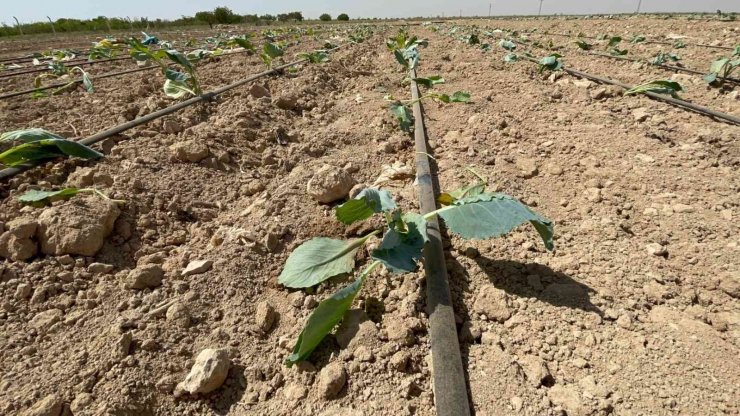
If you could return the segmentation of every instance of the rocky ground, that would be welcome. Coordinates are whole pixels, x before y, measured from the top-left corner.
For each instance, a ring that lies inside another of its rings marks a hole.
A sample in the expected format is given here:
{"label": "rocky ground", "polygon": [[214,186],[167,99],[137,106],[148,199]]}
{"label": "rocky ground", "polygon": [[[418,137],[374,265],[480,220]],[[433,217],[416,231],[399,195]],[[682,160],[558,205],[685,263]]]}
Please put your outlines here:
{"label": "rocky ground", "polygon": [[[304,363],[289,368],[283,365],[304,322],[318,302],[344,283],[335,279],[307,292],[284,289],[276,280],[289,253],[300,243],[315,236],[350,237],[365,234],[374,224],[344,227],[335,220],[331,206],[379,179],[405,210],[417,210],[412,140],[395,125],[382,96],[408,97],[408,88],[382,38],[393,33],[394,27],[365,42],[336,52],[328,64],[304,66],[297,73],[271,77],[103,142],[100,162],[67,161],[37,169],[0,184],[0,374],[0,413],[38,415],[318,414],[325,415],[434,414],[423,271],[399,276],[379,270],[370,278],[339,328]],[[513,195],[555,222],[556,252],[546,252],[530,226],[496,240],[466,242],[451,236],[446,242],[446,256],[472,404],[476,415],[695,415],[740,413],[740,334],[738,244],[739,128],[567,76],[540,75],[530,63],[504,64],[498,47],[486,53],[446,35],[449,24],[434,32],[431,26],[410,28],[412,33],[431,40],[422,53],[419,75],[444,75],[443,91],[470,90],[470,105],[425,104],[428,133],[442,190],[469,183],[468,165],[489,179],[491,189]],[[170,104],[161,94],[159,79],[134,75],[103,81],[94,95],[78,93],[42,100],[21,97],[0,102],[0,131],[39,126],[70,137],[83,137]],[[512,28],[553,27],[593,34],[620,30],[652,36],[673,32],[693,35],[700,41],[738,42],[738,24],[633,19],[627,21],[595,20],[457,22]],[[26,189],[71,186],[95,187],[122,203],[81,195],[46,208],[24,207],[16,200]],[[631,82],[665,73],[584,56],[568,45],[567,65]],[[200,69],[207,90],[261,70],[257,59],[223,59]],[[729,90],[712,90],[691,79],[687,98],[739,116],[740,104]],[[717,52],[686,50],[693,67],[702,68]],[[650,54],[648,46],[635,46],[634,53]]]}

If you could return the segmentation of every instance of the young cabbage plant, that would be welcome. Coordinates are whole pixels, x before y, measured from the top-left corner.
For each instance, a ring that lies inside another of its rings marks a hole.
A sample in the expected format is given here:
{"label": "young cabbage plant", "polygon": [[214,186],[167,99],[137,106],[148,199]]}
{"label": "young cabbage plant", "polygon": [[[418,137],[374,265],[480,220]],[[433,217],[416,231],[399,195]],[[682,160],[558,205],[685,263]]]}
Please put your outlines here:
{"label": "young cabbage plant", "polygon": [[616,47],[614,47],[609,50],[609,54],[613,56],[623,56],[628,54],[628,50],[626,49],[620,49]]}
{"label": "young cabbage plant", "polygon": [[546,70],[553,71],[553,72],[562,70],[563,65],[561,59],[562,55],[554,53],[542,58],[538,62],[538,69],[539,73],[543,73]]}
{"label": "young cabbage plant", "polygon": [[310,63],[325,63],[330,60],[327,51],[323,50],[317,50],[312,52],[306,52],[300,53],[296,55],[299,59],[306,59]]}
{"label": "young cabbage plant", "polygon": [[517,47],[516,43],[510,40],[503,39],[499,42],[499,46],[506,50],[510,52],[513,52]]}
{"label": "young cabbage plant", "polygon": [[[391,113],[398,122],[401,130],[407,133],[411,133],[414,121],[412,107],[415,103],[420,102],[426,99],[430,99],[437,102],[446,104],[453,103],[468,103],[470,100],[470,93],[462,91],[456,91],[451,95],[440,93],[427,93],[415,100],[398,100],[389,95],[384,98],[391,103],[389,109]],[[430,81],[432,86],[435,85],[434,81]]]}
{"label": "young cabbage plant", "polygon": [[678,82],[667,80],[657,80],[636,86],[624,92],[625,96],[641,94],[644,94],[648,92],[667,95],[670,95],[675,98],[678,98],[678,92],[684,91],[680,84]]}
{"label": "young cabbage plant", "polygon": [[661,51],[652,58],[649,62],[653,65],[663,65],[667,62],[677,62],[681,60],[680,56],[673,53],[667,53]]}
{"label": "young cabbage plant", "polygon": [[386,40],[386,45],[390,51],[392,51],[397,61],[406,71],[415,68],[418,64],[420,56],[419,58],[418,48],[428,46],[428,40],[419,39],[415,36],[409,36],[408,32],[402,29],[401,28],[395,37]]}
{"label": "young cabbage plant", "polygon": [[79,194],[92,194],[121,205],[126,202],[123,200],[112,199],[99,190],[94,188],[81,188],[69,187],[58,190],[51,191],[37,190],[29,190],[17,198],[22,203],[38,208],[51,205],[54,202],[60,200],[67,200]]}
{"label": "young cabbage plant", "polygon": [[13,144],[20,143],[0,154],[0,164],[9,167],[17,166],[30,161],[37,161],[51,159],[64,156],[88,159],[100,159],[104,155],[83,144],[65,139],[58,135],[39,128],[31,129],[17,130],[0,134],[0,145],[7,143]]}
{"label": "young cabbage plant", "polygon": [[355,256],[358,250],[374,236],[382,234],[380,244],[370,252],[371,261],[353,282],[343,287],[320,303],[310,316],[299,336],[291,354],[284,363],[289,366],[307,359],[320,343],[342,319],[374,269],[382,265],[393,274],[413,273],[423,256],[423,248],[429,240],[427,233],[427,221],[435,217],[441,217],[449,231],[465,239],[487,239],[504,235],[524,224],[531,223],[543,241],[547,250],[554,250],[553,236],[554,232],[553,223],[510,196],[503,194],[485,192],[485,186],[477,185],[445,194],[448,204],[439,209],[424,215],[411,212],[404,213],[399,208],[389,191],[367,187],[354,198],[337,207],[335,213],[338,221],[347,225],[379,215],[384,219],[384,226],[354,240],[347,241],[323,237],[314,238],[303,243],[291,253],[278,279],[281,284],[289,288],[310,288],[336,276],[351,274],[355,267]]}
{"label": "young cabbage plant", "polygon": [[681,49],[686,47],[686,46],[685,42],[681,39],[678,39],[674,41],[673,46],[676,49]]}
{"label": "young cabbage plant", "polygon": [[736,50],[734,55],[730,57],[725,57],[715,60],[711,65],[710,72],[703,77],[704,81],[713,86],[721,87],[725,81],[740,65],[740,46]]}
{"label": "young cabbage plant", "polygon": [[641,35],[634,35],[630,42],[633,44],[641,43],[646,41],[647,40],[645,36]]}
{"label": "young cabbage plant", "polygon": [[610,49],[618,45],[622,40],[623,39],[619,36],[614,36],[610,38],[609,41],[606,46],[606,49]]}
{"label": "young cabbage plant", "polygon": [[57,68],[57,72],[51,73],[43,73],[34,78],[34,88],[38,89],[42,87],[45,81],[63,79],[68,79],[76,73],[80,73],[81,79],[77,80],[72,80],[60,87],[50,90],[37,90],[32,95],[33,98],[39,98],[51,96],[75,90],[79,84],[88,93],[95,92],[90,74],[78,66],[72,68],[68,68],[62,65],[63,70]]}
{"label": "young cabbage plant", "polygon": [[[159,65],[162,72],[166,79],[163,88],[164,92],[168,97],[176,99],[191,95],[198,95],[202,93],[195,68],[187,56],[176,50],[172,49],[163,49],[153,50],[135,39],[128,39],[129,48],[129,52],[133,59],[140,65],[145,65],[151,63]],[[169,63],[175,64],[180,67],[180,71],[170,68]]]}
{"label": "young cabbage plant", "polygon": [[275,59],[284,55],[284,49],[280,45],[276,43],[268,42],[263,45],[263,50],[260,56],[262,60],[268,68],[268,69],[272,69],[272,64]]}

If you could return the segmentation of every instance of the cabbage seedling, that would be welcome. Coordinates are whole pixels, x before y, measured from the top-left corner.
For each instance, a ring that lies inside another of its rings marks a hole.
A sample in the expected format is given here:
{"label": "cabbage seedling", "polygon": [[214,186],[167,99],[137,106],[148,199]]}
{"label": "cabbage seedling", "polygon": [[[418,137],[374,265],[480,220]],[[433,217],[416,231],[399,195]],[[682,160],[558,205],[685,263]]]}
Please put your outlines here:
{"label": "cabbage seedling", "polygon": [[427,221],[437,216],[442,218],[448,230],[464,239],[485,239],[501,236],[528,222],[532,224],[544,243],[547,250],[554,250],[553,236],[554,230],[552,222],[536,213],[512,197],[504,194],[485,192],[485,185],[477,184],[464,190],[457,190],[447,194],[447,205],[429,214],[405,213],[400,210],[388,191],[367,187],[354,198],[337,207],[335,211],[337,220],[346,225],[365,220],[377,214],[384,218],[384,226],[356,239],[347,241],[323,237],[314,238],[303,243],[291,253],[278,279],[280,283],[289,288],[306,288],[314,286],[333,277],[352,273],[355,267],[355,253],[374,236],[382,234],[381,243],[370,252],[371,261],[353,282],[343,287],[319,304],[309,317],[299,336],[291,354],[285,362],[289,366],[307,359],[324,338],[340,322],[374,269],[382,265],[391,273],[398,274],[414,272],[417,268],[417,262],[422,259],[424,246],[429,240],[427,233]]}
{"label": "cabbage seedling", "polygon": [[[159,65],[166,80],[163,87],[165,93],[168,97],[177,99],[190,95],[198,95],[202,93],[195,68],[187,56],[176,50],[172,49],[160,49],[155,51],[135,39],[129,39],[128,43],[130,47],[129,53],[138,64],[141,65],[153,62]],[[181,67],[185,72],[179,71],[169,68],[167,60]]]}
{"label": "cabbage seedling", "polygon": [[673,62],[677,62],[681,60],[680,56],[676,55],[677,54],[671,53],[660,52],[654,56],[649,62],[653,65],[662,65],[669,61]]}
{"label": "cabbage seedling", "polygon": [[34,98],[39,98],[71,91],[75,89],[77,84],[81,82],[82,87],[86,92],[90,93],[94,92],[92,80],[88,72],[84,71],[81,67],[77,66],[72,68],[68,68],[59,62],[58,65],[54,65],[53,72],[38,75],[34,80],[34,88],[41,88],[44,81],[58,79],[66,76],[70,77],[76,73],[81,75],[81,80],[73,80],[62,86],[51,91],[52,92],[39,90],[34,92],[32,96]]}
{"label": "cabbage seedling", "polygon": [[710,67],[710,72],[703,77],[704,81],[711,85],[721,87],[725,81],[740,65],[740,45],[735,50],[734,56],[729,57],[725,57],[715,60]]}
{"label": "cabbage seedling", "polygon": [[329,57],[328,53],[324,50],[318,50],[311,52],[305,52],[297,54],[298,59],[306,59],[310,63],[325,63],[329,61]]}
{"label": "cabbage seedling", "polygon": [[[439,93],[428,93],[415,100],[397,100],[390,95],[385,97],[385,99],[392,102],[389,108],[390,112],[398,122],[402,131],[409,133],[412,131],[413,121],[413,114],[411,108],[415,103],[420,102],[425,99],[431,99],[438,102],[447,104],[452,103],[468,103],[470,100],[470,93],[462,91],[456,91],[451,95]],[[435,85],[434,81],[429,80],[432,86]],[[421,85],[425,85],[426,81],[422,81]]]}
{"label": "cabbage seedling", "polygon": [[543,58],[538,61],[538,69],[539,73],[543,73],[546,70],[553,71],[553,72],[561,70],[563,66],[562,61],[559,59],[563,57],[558,53],[554,53],[550,55]]}
{"label": "cabbage seedling", "polygon": [[273,60],[284,55],[284,50],[281,46],[276,43],[268,42],[263,45],[263,50],[260,57],[267,67],[271,70]]}
{"label": "cabbage seedling", "polygon": [[582,40],[576,40],[574,43],[582,50],[583,50],[587,51],[592,49],[593,47],[593,45],[586,42]]}
{"label": "cabbage seedling", "polygon": [[78,157],[85,159],[96,159],[103,158],[102,154],[80,143],[68,140],[58,135],[39,128],[34,128],[7,132],[0,135],[0,143],[21,143],[0,154],[0,164],[10,167],[17,166],[30,161],[46,160],[62,156]]}
{"label": "cabbage seedling", "polygon": [[677,92],[684,91],[680,84],[674,81],[666,80],[657,80],[636,86],[624,92],[625,96],[641,94],[649,92],[660,94],[670,95],[675,98],[679,98]]}

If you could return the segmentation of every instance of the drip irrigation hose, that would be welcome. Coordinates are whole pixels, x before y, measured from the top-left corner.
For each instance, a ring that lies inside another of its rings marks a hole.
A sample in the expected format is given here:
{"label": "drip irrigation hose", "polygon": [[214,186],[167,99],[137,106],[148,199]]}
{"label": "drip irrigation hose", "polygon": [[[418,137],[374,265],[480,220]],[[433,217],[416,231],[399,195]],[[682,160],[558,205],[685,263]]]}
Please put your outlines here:
{"label": "drip irrigation hose", "polygon": [[[23,90],[12,92],[5,94],[0,94],[0,100],[18,96],[51,89],[64,87],[72,83],[77,84],[82,83],[83,79],[78,79],[73,81],[65,83],[59,83],[47,85],[42,87]],[[162,67],[155,65],[152,65],[143,67],[120,71],[90,77],[92,81],[134,73],[154,69],[159,69]],[[225,53],[216,57],[223,57],[245,53],[247,50]]]}
{"label": "drip irrigation hose", "polygon": [[[661,64],[649,64],[652,66],[664,69],[671,71],[688,73],[698,75],[706,75],[706,73],[699,71],[693,69],[669,65]],[[596,52],[587,52],[588,55],[627,61],[644,63],[645,61],[640,59],[622,56],[617,56]],[[723,79],[725,82],[729,82],[736,83],[740,84],[740,79],[729,77]]]}
{"label": "drip irrigation hose", "polygon": [[[644,94],[651,98],[693,111],[700,114],[727,121],[735,124],[740,125],[740,117],[724,113],[680,99],[675,98],[668,96],[651,92],[647,92]],[[628,90],[633,88],[633,86],[617,81],[568,68],[563,65],[562,70],[570,75],[594,81],[603,84],[615,85]],[[522,57],[525,59],[538,64],[538,60],[530,57]]]}
{"label": "drip irrigation hose", "polygon": [[[685,43],[686,46],[690,46],[710,48],[725,50],[734,50],[734,48],[720,45],[712,45],[697,43]],[[577,36],[566,34],[545,31],[541,33],[544,35],[549,35],[565,37],[573,38],[574,37],[595,40],[600,40],[595,37],[591,36]],[[643,43],[650,44],[673,45],[673,43],[664,41],[647,40]]]}
{"label": "drip irrigation hose", "polygon": [[[126,123],[121,124],[88,137],[77,142],[89,146],[130,129],[134,128],[198,103],[211,100],[217,96],[223,93],[256,80],[267,75],[278,73],[284,69],[303,63],[308,62],[309,58],[303,58],[276,67],[248,77],[217,89],[191,98],[187,100],[151,113]],[[47,162],[48,160],[37,161],[29,162],[25,164],[0,170],[0,179],[5,179]],[[346,43],[335,48],[327,50],[327,52],[333,52],[351,43]]]}
{"label": "drip irrigation hose", "polygon": [[[439,223],[436,216],[427,221],[428,242],[423,249],[424,267],[426,278],[427,307],[429,319],[429,331],[431,342],[434,403],[438,416],[470,416],[470,407],[460,351],[453,307],[449,287]],[[414,80],[416,76],[415,68],[410,70],[412,100],[414,100],[413,111],[415,122],[416,177],[418,184],[420,211],[422,215],[437,210],[432,173],[428,155],[427,142],[418,86]]]}
{"label": "drip irrigation hose", "polygon": [[[131,56],[126,56],[117,58],[101,59],[103,60],[69,62],[59,61],[66,65],[83,66],[87,66],[96,64],[101,63],[117,61],[126,60],[131,60]],[[45,67],[39,68],[30,69],[23,71],[10,72],[4,73],[0,73],[0,79],[10,78],[16,76],[49,71],[49,67],[43,66]]]}

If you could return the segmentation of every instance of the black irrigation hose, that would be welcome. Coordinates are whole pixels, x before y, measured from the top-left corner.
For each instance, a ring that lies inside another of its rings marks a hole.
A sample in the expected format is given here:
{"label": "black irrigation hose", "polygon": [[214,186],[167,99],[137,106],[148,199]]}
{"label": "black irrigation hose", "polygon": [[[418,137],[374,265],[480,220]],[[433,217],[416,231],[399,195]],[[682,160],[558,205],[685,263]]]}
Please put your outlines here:
{"label": "black irrigation hose", "polygon": [[[725,50],[734,50],[734,47],[730,47],[719,45],[712,45],[696,43],[685,43],[686,46],[692,46],[710,48]],[[593,36],[578,36],[566,34],[544,31],[546,32],[540,32],[545,35],[549,35],[565,37],[573,38],[574,37],[595,40],[600,40]],[[664,41],[657,41],[647,40],[643,43],[654,44],[669,45],[673,46],[673,43]]]}
{"label": "black irrigation hose", "polygon": [[[428,243],[423,248],[424,267],[426,278],[427,308],[429,323],[429,332],[431,341],[433,385],[435,408],[438,416],[470,416],[470,409],[455,320],[454,309],[452,304],[438,218],[436,216],[427,222]],[[413,111],[415,122],[416,175],[418,186],[420,209],[421,215],[437,210],[432,173],[428,153],[428,149],[418,86],[415,81],[417,71],[410,69],[412,101],[414,99]]]}
{"label": "black irrigation hose", "polygon": [[[740,117],[724,113],[680,99],[675,98],[665,95],[649,92],[644,93],[651,98],[693,111],[700,114],[727,121],[735,124],[740,125]],[[633,86],[606,78],[571,69],[563,66],[562,70],[569,74],[577,77],[591,80],[603,84],[615,85],[628,90],[633,88]],[[538,59],[527,57],[522,57],[532,62],[538,63]]]}
{"label": "black irrigation hose", "polygon": [[[126,57],[121,57],[90,61],[68,62],[62,62],[66,65],[71,64],[75,66],[85,66],[108,62],[125,60],[129,60],[132,58],[129,56],[124,56]],[[49,68],[45,66],[41,68],[36,68],[18,72],[0,73],[0,79],[10,78],[16,76],[49,71]]]}
{"label": "black irrigation hose", "polygon": [[[664,69],[671,71],[688,73],[698,75],[705,75],[706,73],[692,69],[688,68],[669,65],[661,64],[649,64],[652,66]],[[645,61],[641,59],[622,56],[618,56],[595,52],[588,52],[589,55],[633,62],[638,62],[645,63]],[[723,79],[725,82],[740,83],[740,79],[729,77]]]}
{"label": "black irrigation hose", "polygon": [[[254,81],[267,75],[278,73],[284,69],[303,63],[308,62],[309,58],[304,58],[284,64],[217,89],[191,98],[187,100],[143,116],[129,122],[121,124],[88,137],[77,142],[89,146],[103,140],[167,115],[174,113],[182,109],[201,102],[208,101],[221,94],[235,88]],[[0,170],[0,179],[4,179],[8,178],[42,164],[49,160],[29,162],[25,164]],[[327,51],[332,52],[347,45],[347,43]]]}
{"label": "black irrigation hose", "polygon": [[[52,84],[37,88],[22,90],[0,95],[0,100],[14,97],[27,94],[31,94],[35,92],[64,87],[72,83],[77,84],[82,83],[83,79],[78,79],[73,81],[65,83],[60,83]],[[160,66],[152,65],[151,66],[143,67],[120,71],[90,77],[92,81],[119,76],[132,73],[140,72],[148,70],[161,68]],[[241,54],[247,52],[246,50],[237,52],[225,53],[216,57],[223,57]]]}

